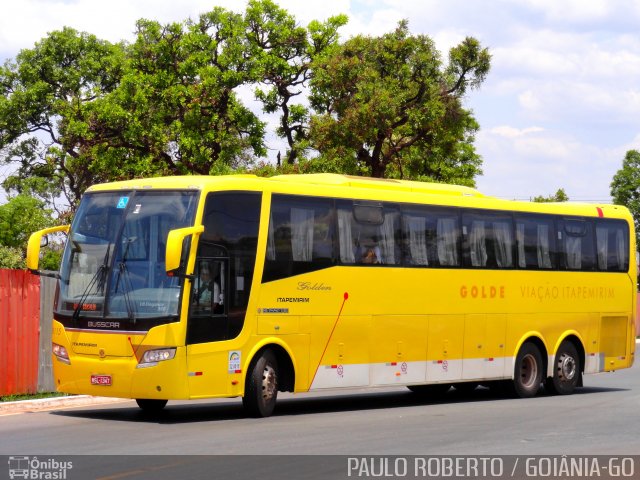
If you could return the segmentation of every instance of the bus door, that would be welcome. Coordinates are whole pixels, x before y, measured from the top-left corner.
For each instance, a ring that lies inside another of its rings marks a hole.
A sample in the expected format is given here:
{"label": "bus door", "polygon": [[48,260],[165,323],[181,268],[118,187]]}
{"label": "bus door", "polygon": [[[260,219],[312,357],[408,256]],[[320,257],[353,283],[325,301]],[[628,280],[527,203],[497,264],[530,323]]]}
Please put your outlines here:
{"label": "bus door", "polygon": [[227,352],[218,351],[217,342],[228,339],[231,334],[228,310],[229,306],[229,258],[223,248],[199,248],[194,270],[190,298],[189,314],[187,324],[187,337],[189,384],[190,397],[206,396],[209,392],[227,393],[229,383],[225,364]]}
{"label": "bus door", "polygon": [[189,316],[187,331],[187,344],[198,344],[229,339],[228,311],[229,299],[229,258],[224,248],[202,245],[198,252],[191,285]]}

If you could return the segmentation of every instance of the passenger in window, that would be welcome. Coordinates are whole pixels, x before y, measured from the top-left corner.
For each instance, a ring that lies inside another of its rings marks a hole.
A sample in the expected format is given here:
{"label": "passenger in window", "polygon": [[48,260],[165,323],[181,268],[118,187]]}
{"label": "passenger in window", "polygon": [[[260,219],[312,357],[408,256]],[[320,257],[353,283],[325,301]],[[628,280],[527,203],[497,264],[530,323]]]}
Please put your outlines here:
{"label": "passenger in window", "polygon": [[198,279],[196,292],[194,296],[194,304],[203,307],[211,304],[213,283],[211,280],[211,275],[208,264],[202,264],[200,270]]}
{"label": "passenger in window", "polygon": [[361,263],[366,264],[381,264],[381,254],[379,246],[372,246],[370,247],[364,247],[363,252],[361,259]]}
{"label": "passenger in window", "polygon": [[217,276],[213,283],[213,314],[220,314],[224,313],[223,300],[224,297],[223,292],[220,286],[222,284],[220,280],[220,276]]}
{"label": "passenger in window", "polygon": [[197,287],[193,302],[197,309],[203,311],[211,311],[214,313],[223,313],[223,296],[220,287],[219,276],[216,281],[211,280],[211,275],[210,266],[207,264],[202,264],[200,270]]}

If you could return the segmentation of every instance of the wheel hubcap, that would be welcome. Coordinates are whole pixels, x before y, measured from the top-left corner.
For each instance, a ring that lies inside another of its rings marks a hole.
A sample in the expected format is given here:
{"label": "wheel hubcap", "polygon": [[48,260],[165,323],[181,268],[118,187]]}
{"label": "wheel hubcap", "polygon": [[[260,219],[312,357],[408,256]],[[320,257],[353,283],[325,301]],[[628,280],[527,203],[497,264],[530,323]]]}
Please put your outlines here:
{"label": "wheel hubcap", "polygon": [[569,381],[573,379],[576,374],[576,364],[575,359],[570,356],[564,355],[560,358],[559,362],[559,371],[560,377]]}
{"label": "wheel hubcap", "polygon": [[534,384],[536,380],[537,376],[537,370],[538,368],[537,363],[533,355],[526,355],[522,361],[520,373],[522,385],[527,388],[531,388]]}
{"label": "wheel hubcap", "polygon": [[264,400],[268,401],[272,399],[275,395],[276,391],[276,379],[275,370],[270,365],[266,365],[263,373],[262,386],[262,396]]}

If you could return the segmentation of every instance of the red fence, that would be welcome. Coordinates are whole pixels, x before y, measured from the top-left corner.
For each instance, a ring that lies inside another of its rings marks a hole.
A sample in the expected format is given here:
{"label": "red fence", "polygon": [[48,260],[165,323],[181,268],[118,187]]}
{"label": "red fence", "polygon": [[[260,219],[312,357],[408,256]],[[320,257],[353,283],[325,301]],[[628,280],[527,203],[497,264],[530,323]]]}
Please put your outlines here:
{"label": "red fence", "polygon": [[6,395],[20,393],[36,393],[38,385],[39,333],[40,299],[40,278],[23,270],[14,270],[0,269],[0,395]]}

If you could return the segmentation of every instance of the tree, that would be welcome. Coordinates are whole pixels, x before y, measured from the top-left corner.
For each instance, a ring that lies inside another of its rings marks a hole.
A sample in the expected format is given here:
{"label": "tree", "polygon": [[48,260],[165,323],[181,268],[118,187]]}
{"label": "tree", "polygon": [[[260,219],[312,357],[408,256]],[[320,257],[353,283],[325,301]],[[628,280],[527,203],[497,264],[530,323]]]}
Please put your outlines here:
{"label": "tree", "polygon": [[260,69],[259,81],[268,88],[256,88],[256,97],[263,103],[263,110],[267,113],[281,112],[280,121],[276,133],[287,141],[288,149],[285,155],[287,164],[294,164],[308,147],[308,132],[309,110],[303,103],[291,104],[291,100],[304,93],[311,75],[311,64],[313,60],[336,46],[338,39],[337,30],[347,23],[347,17],[343,15],[332,17],[325,22],[312,21],[307,28],[297,25],[295,18],[270,0],[252,0],[248,3],[245,18],[248,39],[254,47],[253,51]]}
{"label": "tree", "polygon": [[52,226],[54,221],[51,215],[51,211],[44,208],[43,202],[28,195],[22,194],[12,198],[5,204],[0,206],[0,245],[17,248],[26,249],[28,239],[31,233],[38,230]]}
{"label": "tree", "polygon": [[375,38],[358,35],[320,57],[313,65],[311,103],[318,113],[311,118],[311,139],[322,160],[348,173],[446,182],[452,180],[473,185],[475,176],[480,174],[481,158],[476,154],[472,144],[478,125],[471,113],[463,108],[462,100],[466,92],[481,85],[490,68],[490,54],[473,38],[469,37],[449,51],[449,64],[444,67],[432,40],[424,35],[409,35],[407,21],[402,21],[394,32]]}
{"label": "tree", "polygon": [[51,33],[33,48],[21,51],[14,63],[7,63],[0,71],[0,146],[3,163],[15,165],[16,171],[3,185],[8,191],[33,193],[50,202],[62,194],[73,212],[85,188],[94,183],[147,176],[195,173],[227,173],[252,162],[254,157],[264,154],[264,124],[238,100],[233,89],[256,80],[255,62],[251,56],[242,16],[217,8],[193,21],[165,25],[142,19],[137,23],[137,41],[132,45],[112,44],[69,28]]}
{"label": "tree", "polygon": [[104,163],[104,170],[113,170],[118,165],[128,165],[123,177],[196,173],[203,174],[226,172],[251,163],[254,157],[264,155],[264,124],[239,101],[234,90],[240,86],[255,81],[256,69],[245,34],[243,18],[219,7],[210,12],[201,15],[198,20],[161,26],[157,21],[141,20],[137,22],[137,40],[129,51],[127,68],[119,86],[93,109],[90,132],[98,161]]}
{"label": "tree", "polygon": [[91,155],[79,140],[87,135],[86,113],[89,105],[115,88],[121,79],[124,57],[123,46],[100,40],[93,35],[65,28],[61,31],[52,32],[32,48],[20,51],[14,63],[8,62],[0,69],[0,146],[3,150],[0,162],[15,165],[16,171],[2,184],[7,190],[17,192],[33,192],[49,202],[61,195],[74,206],[86,188],[102,178],[93,168]]}
{"label": "tree", "polygon": [[636,150],[628,150],[622,164],[622,168],[615,174],[610,185],[612,198],[615,204],[626,206],[630,211],[634,219],[636,235],[636,244],[640,246],[640,151]]}
{"label": "tree", "polygon": [[[12,198],[5,204],[0,206],[0,268],[25,268],[24,261],[26,248],[29,236],[35,231],[55,225],[51,210],[46,209],[43,201],[25,194],[21,194]],[[61,246],[52,244],[45,252],[47,260],[43,268],[56,269],[59,262]]]}
{"label": "tree", "polygon": [[560,202],[564,202],[569,201],[569,198],[563,189],[561,188],[556,191],[556,194],[545,197],[543,196],[537,196],[532,199],[533,202],[541,203]]}

